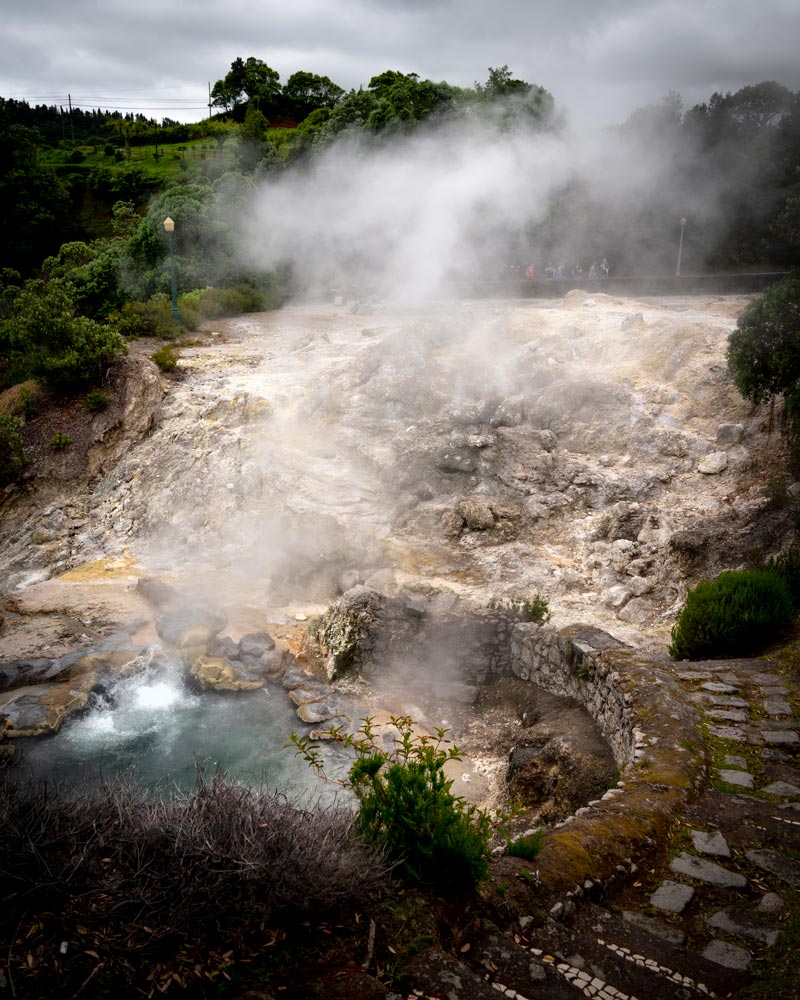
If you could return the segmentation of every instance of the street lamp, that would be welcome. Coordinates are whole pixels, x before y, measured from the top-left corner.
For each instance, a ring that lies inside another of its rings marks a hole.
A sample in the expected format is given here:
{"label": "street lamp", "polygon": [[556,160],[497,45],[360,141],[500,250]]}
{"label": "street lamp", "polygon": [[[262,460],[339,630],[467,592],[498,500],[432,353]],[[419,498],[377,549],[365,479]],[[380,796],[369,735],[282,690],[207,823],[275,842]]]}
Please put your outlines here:
{"label": "street lamp", "polygon": [[676,276],[680,276],[681,272],[681,262],[685,227],[687,223],[687,219],[685,217],[681,217],[680,222],[680,236],[677,260]]}
{"label": "street lamp", "polygon": [[168,235],[169,240],[171,278],[171,316],[174,322],[181,322],[181,316],[177,302],[177,289],[176,272],[174,250],[174,235],[175,223],[171,217],[167,217],[163,223],[164,228]]}

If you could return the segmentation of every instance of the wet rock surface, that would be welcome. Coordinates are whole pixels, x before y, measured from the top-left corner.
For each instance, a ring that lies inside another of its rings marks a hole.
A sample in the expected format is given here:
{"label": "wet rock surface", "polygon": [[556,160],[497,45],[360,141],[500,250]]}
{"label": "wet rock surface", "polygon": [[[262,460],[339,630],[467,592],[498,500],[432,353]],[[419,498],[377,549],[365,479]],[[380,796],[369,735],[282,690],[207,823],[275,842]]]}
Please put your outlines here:
{"label": "wet rock surface", "polygon": [[[771,659],[669,665],[662,656],[666,635],[688,584],[738,563],[748,547],[772,555],[794,536],[792,507],[767,503],[761,482],[774,456],[765,416],[742,405],[725,371],[721,355],[740,303],[635,303],[574,295],[558,305],[464,305],[442,316],[372,315],[369,338],[356,317],[304,306],[280,316],[232,321],[218,347],[185,352],[185,375],[161,404],[150,436],[77,494],[61,495],[51,482],[4,510],[0,554],[5,572],[1,710],[18,733],[52,731],[100,685],[106,666],[61,659],[103,653],[102,643],[122,634],[126,648],[142,649],[160,636],[219,679],[248,684],[279,677],[311,719],[353,719],[353,689],[322,687],[292,658],[303,630],[293,616],[315,617],[343,590],[366,589],[352,604],[351,627],[316,635],[338,678],[355,665],[373,686],[376,645],[358,662],[365,620],[390,620],[397,650],[405,647],[380,695],[406,711],[419,707],[412,666],[422,650],[450,649],[426,694],[430,724],[459,723],[471,755],[490,768],[510,754],[528,726],[492,691],[485,620],[466,633],[458,609],[542,590],[550,601],[557,629],[583,619],[632,644],[627,650],[575,635],[575,674],[598,705],[615,696],[631,727],[619,745],[633,750],[612,787],[548,829],[543,855],[529,864],[498,855],[482,902],[509,934],[475,940],[456,956],[431,953],[405,969],[410,996],[542,996],[641,997],[726,996],[749,977],[782,926],[781,900],[797,890],[798,752],[796,677]],[[162,580],[137,593],[135,581],[149,575],[194,585],[191,616],[163,616],[175,596]],[[720,869],[737,876],[728,885],[698,875]]]}

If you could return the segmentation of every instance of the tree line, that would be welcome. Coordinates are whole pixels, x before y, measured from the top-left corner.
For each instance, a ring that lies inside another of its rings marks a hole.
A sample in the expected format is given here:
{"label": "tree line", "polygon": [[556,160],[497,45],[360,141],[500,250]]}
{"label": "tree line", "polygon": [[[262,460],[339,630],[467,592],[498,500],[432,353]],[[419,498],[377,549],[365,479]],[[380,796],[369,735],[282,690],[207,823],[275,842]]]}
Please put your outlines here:
{"label": "tree line", "polygon": [[[219,206],[246,204],[265,175],[306,169],[325,148],[345,135],[356,137],[365,149],[462,122],[486,124],[486,142],[502,143],[521,132],[557,136],[565,131],[565,117],[546,88],[515,77],[508,67],[490,68],[486,81],[467,89],[389,69],[372,77],[366,86],[346,91],[325,76],[297,71],[282,85],[279,74],[258,58],[237,59],[211,90],[214,118],[188,125],[113,112],[72,110],[67,138],[62,108],[31,107],[22,101],[0,99],[0,388],[35,377],[66,393],[87,386],[133,335],[175,333],[169,317],[169,258],[162,223],[167,214],[176,220],[175,261],[183,314],[189,324],[226,310],[260,308],[279,300],[288,275],[264,274],[235,263],[234,237]],[[550,194],[546,213],[535,220],[523,218],[505,237],[508,255],[523,255],[531,245],[561,253],[566,232],[577,246],[597,247],[617,273],[647,266],[663,273],[674,264],[674,232],[683,199],[712,192],[720,214],[714,226],[692,218],[695,260],[706,269],[791,268],[800,260],[800,94],[767,80],[708,100],[684,112],[677,93],[636,111],[606,136],[619,175],[616,187],[570,176]],[[658,150],[658,182],[646,191],[629,193],[625,173],[644,149]],[[145,143],[162,173],[147,173],[133,152]],[[189,165],[183,143],[201,144],[198,157]]]}

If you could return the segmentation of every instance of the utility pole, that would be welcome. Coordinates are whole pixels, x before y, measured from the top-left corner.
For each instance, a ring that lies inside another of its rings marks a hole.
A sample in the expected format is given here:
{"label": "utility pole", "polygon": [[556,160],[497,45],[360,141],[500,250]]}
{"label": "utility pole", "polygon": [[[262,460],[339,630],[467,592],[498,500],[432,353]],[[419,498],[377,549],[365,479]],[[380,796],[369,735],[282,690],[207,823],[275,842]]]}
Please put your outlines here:
{"label": "utility pole", "polygon": [[209,80],[208,85],[208,115],[209,121],[212,117],[211,106],[212,108],[211,99],[211,85]]}
{"label": "utility pole", "polygon": [[73,150],[75,145],[74,134],[74,130],[71,99],[71,94],[68,94],[69,110],[70,119],[71,139]]}

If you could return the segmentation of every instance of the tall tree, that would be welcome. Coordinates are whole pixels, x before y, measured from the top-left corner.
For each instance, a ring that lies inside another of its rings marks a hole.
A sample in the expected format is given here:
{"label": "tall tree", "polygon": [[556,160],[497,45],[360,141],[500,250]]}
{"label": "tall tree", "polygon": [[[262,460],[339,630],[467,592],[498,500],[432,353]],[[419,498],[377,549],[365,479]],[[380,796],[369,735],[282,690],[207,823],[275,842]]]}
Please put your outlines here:
{"label": "tall tree", "polygon": [[66,189],[57,175],[44,161],[40,153],[38,131],[19,125],[10,124],[0,114],[0,267],[12,267],[27,274],[40,264],[44,256],[55,251],[72,228],[70,200]]}
{"label": "tall tree", "polygon": [[251,56],[244,62],[240,57],[234,60],[229,71],[223,79],[216,82],[211,92],[212,104],[231,112],[238,120],[242,120],[247,106],[252,104],[255,108],[268,116],[281,95],[280,78],[278,73],[261,60]]}
{"label": "tall tree", "polygon": [[300,70],[290,76],[283,88],[282,94],[287,110],[297,121],[302,121],[313,111],[319,108],[332,108],[344,95],[344,90],[327,77]]}

